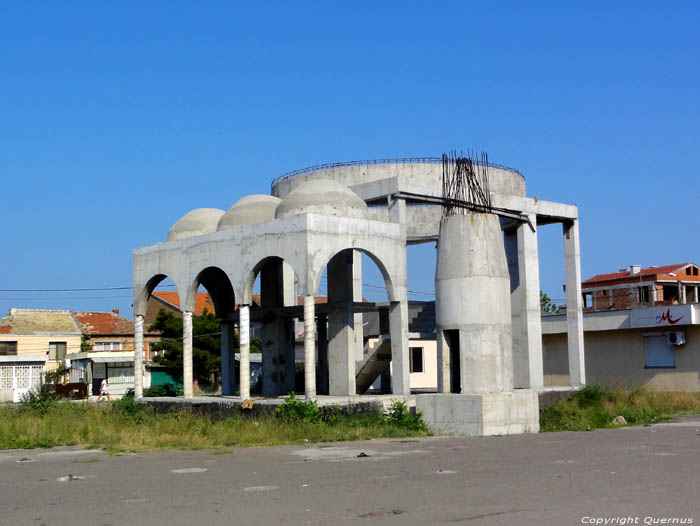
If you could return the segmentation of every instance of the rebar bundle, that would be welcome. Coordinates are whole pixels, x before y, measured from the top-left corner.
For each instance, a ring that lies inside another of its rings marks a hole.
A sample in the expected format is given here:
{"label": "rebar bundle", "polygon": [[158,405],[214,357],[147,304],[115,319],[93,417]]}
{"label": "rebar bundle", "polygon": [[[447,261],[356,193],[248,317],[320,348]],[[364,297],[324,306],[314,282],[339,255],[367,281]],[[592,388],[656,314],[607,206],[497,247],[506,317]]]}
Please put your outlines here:
{"label": "rebar bundle", "polygon": [[488,155],[482,151],[479,160],[473,151],[469,151],[466,157],[461,152],[458,157],[455,150],[447,154],[442,154],[443,174],[443,217],[453,215],[464,214],[468,211],[484,213],[491,213],[492,209],[489,185],[488,168]]}

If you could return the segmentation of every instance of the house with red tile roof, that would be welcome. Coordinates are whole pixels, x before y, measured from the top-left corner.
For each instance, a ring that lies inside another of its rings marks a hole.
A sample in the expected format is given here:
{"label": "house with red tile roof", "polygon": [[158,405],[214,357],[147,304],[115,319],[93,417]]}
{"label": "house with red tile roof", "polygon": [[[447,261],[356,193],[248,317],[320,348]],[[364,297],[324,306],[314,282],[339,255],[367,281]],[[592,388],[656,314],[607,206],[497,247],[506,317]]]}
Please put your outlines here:
{"label": "house with red tile roof", "polygon": [[616,310],[643,307],[695,303],[699,303],[700,271],[698,265],[691,263],[677,264],[644,268],[638,265],[633,265],[617,272],[597,275],[582,283],[582,293],[584,297],[584,312]]}

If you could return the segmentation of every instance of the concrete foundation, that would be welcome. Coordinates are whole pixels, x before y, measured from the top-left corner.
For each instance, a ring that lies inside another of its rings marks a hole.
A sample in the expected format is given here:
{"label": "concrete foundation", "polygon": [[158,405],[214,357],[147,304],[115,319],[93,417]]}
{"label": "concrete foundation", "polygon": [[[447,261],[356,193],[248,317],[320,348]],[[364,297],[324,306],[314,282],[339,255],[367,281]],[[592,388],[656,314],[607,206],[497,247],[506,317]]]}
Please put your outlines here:
{"label": "concrete foundation", "polygon": [[539,409],[538,392],[534,390],[515,390],[510,392],[467,394],[423,394],[416,396],[416,410],[423,413],[423,419],[433,433],[445,435],[485,436],[530,433],[539,433]]}

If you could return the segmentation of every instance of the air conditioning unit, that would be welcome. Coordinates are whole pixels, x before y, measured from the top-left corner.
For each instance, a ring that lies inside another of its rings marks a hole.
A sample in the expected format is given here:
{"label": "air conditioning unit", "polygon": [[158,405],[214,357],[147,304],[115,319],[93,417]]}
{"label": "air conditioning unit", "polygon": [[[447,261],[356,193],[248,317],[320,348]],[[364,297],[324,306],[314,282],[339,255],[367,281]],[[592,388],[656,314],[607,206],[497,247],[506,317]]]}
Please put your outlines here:
{"label": "air conditioning unit", "polygon": [[667,333],[667,342],[671,345],[680,346],[686,344],[685,336],[683,331],[675,331]]}

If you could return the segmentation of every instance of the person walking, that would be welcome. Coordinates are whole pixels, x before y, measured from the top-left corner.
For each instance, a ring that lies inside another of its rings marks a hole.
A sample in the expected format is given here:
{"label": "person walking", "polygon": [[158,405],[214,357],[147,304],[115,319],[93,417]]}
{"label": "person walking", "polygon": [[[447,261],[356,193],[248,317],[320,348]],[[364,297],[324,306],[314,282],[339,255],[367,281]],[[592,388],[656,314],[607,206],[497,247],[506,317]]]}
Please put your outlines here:
{"label": "person walking", "polygon": [[100,393],[97,400],[98,403],[106,396],[107,401],[110,402],[111,400],[109,392],[109,386],[108,379],[104,378],[101,383],[100,388]]}

